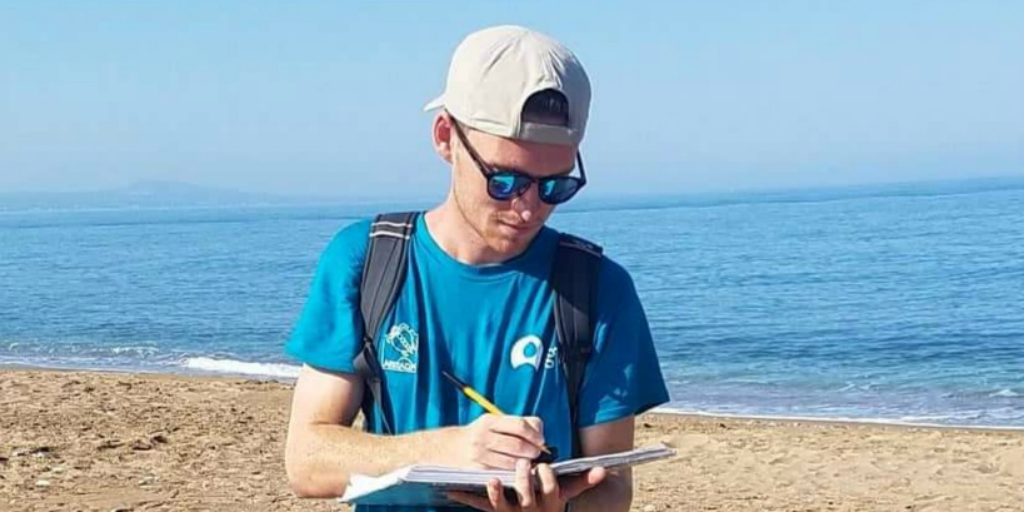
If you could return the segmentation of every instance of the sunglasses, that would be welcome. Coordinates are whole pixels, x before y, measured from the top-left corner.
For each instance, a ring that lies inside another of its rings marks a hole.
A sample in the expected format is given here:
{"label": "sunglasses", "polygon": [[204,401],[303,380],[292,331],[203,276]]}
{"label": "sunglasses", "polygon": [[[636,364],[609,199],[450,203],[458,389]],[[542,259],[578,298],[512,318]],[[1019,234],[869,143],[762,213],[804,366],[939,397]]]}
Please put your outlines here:
{"label": "sunglasses", "polygon": [[461,142],[465,147],[478,168],[487,181],[487,190],[490,197],[497,201],[506,201],[523,195],[536,182],[540,200],[548,204],[555,205],[563,203],[571,199],[586,183],[586,177],[581,155],[577,151],[576,158],[580,171],[579,177],[565,175],[537,178],[516,170],[497,167],[486,164],[475,150],[469,143],[458,122],[452,119],[452,123]]}

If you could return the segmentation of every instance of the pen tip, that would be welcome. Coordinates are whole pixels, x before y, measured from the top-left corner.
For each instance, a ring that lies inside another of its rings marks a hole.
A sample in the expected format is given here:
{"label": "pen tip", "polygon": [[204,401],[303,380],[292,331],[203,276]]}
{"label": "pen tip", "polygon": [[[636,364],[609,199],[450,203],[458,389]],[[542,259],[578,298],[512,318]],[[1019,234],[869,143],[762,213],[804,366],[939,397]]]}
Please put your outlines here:
{"label": "pen tip", "polygon": [[454,383],[459,386],[462,386],[463,384],[461,381],[448,372],[444,370],[440,371],[443,375],[445,377],[450,381]]}

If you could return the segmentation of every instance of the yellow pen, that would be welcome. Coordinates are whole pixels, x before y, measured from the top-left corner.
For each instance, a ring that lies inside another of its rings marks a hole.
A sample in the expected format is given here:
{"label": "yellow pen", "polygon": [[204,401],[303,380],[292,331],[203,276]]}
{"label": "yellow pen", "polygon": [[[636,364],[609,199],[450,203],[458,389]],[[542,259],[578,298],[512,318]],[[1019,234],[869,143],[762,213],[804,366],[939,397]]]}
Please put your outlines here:
{"label": "yellow pen", "polygon": [[[489,413],[500,416],[505,415],[498,407],[488,400],[472,387],[446,371],[442,371],[442,374],[450,381],[466,396],[479,405]],[[542,452],[551,455],[551,453],[545,445],[540,447]]]}

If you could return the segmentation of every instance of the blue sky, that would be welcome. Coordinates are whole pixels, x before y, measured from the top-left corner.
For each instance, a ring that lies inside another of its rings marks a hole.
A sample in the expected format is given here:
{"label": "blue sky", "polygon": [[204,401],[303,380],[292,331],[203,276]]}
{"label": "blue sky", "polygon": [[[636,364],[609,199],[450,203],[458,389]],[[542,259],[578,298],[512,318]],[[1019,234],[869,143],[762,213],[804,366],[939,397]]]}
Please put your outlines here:
{"label": "blue sky", "polygon": [[441,91],[451,51],[468,32],[493,24],[523,24],[551,34],[575,50],[589,71],[594,89],[591,122],[583,149],[593,194],[713,191],[941,179],[1024,173],[1024,2],[889,2],[699,2],[383,1],[379,2],[91,1],[41,2],[0,0],[0,191],[67,191],[121,186],[140,180],[172,180],[245,190],[307,195],[427,197],[444,193],[449,174],[429,146],[430,117],[421,106]]}

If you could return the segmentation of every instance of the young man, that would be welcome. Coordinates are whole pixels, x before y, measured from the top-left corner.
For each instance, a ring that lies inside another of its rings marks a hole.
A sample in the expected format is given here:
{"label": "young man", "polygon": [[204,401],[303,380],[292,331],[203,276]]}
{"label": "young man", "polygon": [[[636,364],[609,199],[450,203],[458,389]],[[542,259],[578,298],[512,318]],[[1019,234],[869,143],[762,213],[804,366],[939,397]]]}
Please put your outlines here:
{"label": "young man", "polygon": [[[633,449],[634,416],[668,399],[644,312],[628,272],[604,256],[598,261],[592,348],[578,395],[575,426],[570,416],[567,381],[559,361],[551,274],[561,235],[544,225],[556,205],[570,199],[586,181],[579,151],[590,104],[590,80],[574,55],[558,42],[525,28],[504,26],[473,33],[460,44],[452,58],[445,93],[427,107],[438,110],[432,129],[434,149],[451,167],[451,189],[444,203],[415,219],[408,243],[407,272],[403,287],[376,337],[384,397],[368,412],[369,433],[350,428],[369,390],[353,363],[363,347],[364,324],[360,311],[360,284],[371,231],[369,220],[342,229],[322,255],[309,297],[286,350],[305,363],[295,388],[285,460],[291,487],[302,497],[333,497],[344,493],[350,474],[379,474],[412,463],[517,469],[516,499],[511,504],[497,485],[488,488],[488,498],[454,494],[456,500],[476,509],[561,511],[571,499],[575,510],[629,510],[632,495],[629,471],[595,470],[574,479],[556,480],[548,465],[538,464],[539,485],[527,477],[533,460],[549,447],[563,460],[572,454],[574,434],[582,457]],[[490,415],[445,380],[442,371],[453,374],[493,401],[506,415]]]}

